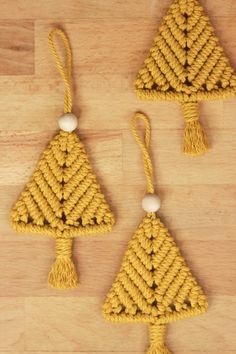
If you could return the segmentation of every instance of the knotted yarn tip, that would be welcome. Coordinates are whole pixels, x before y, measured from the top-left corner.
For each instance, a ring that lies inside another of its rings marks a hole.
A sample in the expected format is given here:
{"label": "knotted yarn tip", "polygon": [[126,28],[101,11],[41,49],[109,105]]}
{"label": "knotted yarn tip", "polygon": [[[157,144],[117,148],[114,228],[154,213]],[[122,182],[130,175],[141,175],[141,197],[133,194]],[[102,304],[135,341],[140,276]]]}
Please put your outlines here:
{"label": "knotted yarn tip", "polygon": [[79,283],[77,274],[75,266],[72,259],[72,243],[74,241],[70,238],[56,238],[56,258],[53,264],[48,278],[48,282],[51,287],[61,289],[69,289],[77,287]]}
{"label": "knotted yarn tip", "polygon": [[147,352],[147,354],[172,354],[165,345],[164,340],[166,329],[166,325],[152,324],[149,325],[150,341],[150,346]]}
{"label": "knotted yarn tip", "polygon": [[198,109],[198,103],[194,102],[187,102],[182,104],[182,108],[186,125],[185,126],[184,134],[183,139],[183,152],[188,155],[197,156],[205,153],[209,148],[207,137],[199,120]]}

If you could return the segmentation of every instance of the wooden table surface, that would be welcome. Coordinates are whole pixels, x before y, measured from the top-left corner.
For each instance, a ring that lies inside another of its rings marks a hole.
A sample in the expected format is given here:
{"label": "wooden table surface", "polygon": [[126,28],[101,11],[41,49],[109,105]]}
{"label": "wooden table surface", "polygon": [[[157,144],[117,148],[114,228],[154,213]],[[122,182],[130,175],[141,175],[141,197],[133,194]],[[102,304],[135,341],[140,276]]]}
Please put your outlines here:
{"label": "wooden table surface", "polygon": [[[1,244],[0,271],[0,353],[50,354],[81,353],[144,353],[148,345],[147,326],[142,324],[110,324],[105,322],[101,314],[101,305],[118,269],[128,241],[143,216],[140,201],[145,191],[145,182],[140,152],[129,130],[130,119],[136,110],[142,110],[148,114],[152,123],[152,153],[158,190],[163,202],[161,214],[185,256],[191,269],[208,295],[210,306],[207,314],[170,325],[167,342],[175,354],[191,354],[195,353],[220,354],[236,353],[236,264],[235,260],[236,244],[235,234],[236,218],[235,160],[236,146],[236,99],[201,104],[201,117],[212,145],[211,151],[204,156],[194,159],[183,155],[179,150],[183,125],[180,109],[175,103],[140,102],[134,94],[133,81],[145,58],[160,24],[161,19],[170,4],[171,0],[9,0],[0,0],[0,171],[0,240]],[[71,291],[58,291],[48,288],[46,278],[54,257],[54,242],[50,238],[14,233],[9,224],[9,211],[30,176],[41,153],[57,130],[57,117],[61,114],[63,102],[63,85],[51,57],[47,44],[48,31],[58,25],[65,29],[71,41],[74,63],[74,105],[76,113],[80,112],[78,132],[84,142],[99,180],[116,215],[117,222],[111,234],[76,240],[74,250],[81,284],[78,289]],[[208,12],[232,65],[236,68],[236,0],[201,0]]]}

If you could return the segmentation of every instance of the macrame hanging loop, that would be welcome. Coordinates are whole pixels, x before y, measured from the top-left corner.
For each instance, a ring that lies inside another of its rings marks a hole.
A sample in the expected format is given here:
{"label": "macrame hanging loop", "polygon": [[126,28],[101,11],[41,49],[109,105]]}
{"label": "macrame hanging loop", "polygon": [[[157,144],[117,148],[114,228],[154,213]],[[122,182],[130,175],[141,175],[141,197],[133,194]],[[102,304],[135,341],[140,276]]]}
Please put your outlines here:
{"label": "macrame hanging loop", "polygon": [[[72,57],[70,44],[68,39],[64,32],[60,29],[56,28],[49,33],[48,40],[49,46],[51,50],[51,52],[56,64],[56,66],[64,82],[65,86],[64,110],[64,113],[70,113],[72,110],[72,95],[71,88],[72,82],[71,84],[72,66]],[[60,56],[55,44],[55,39],[56,35],[61,41],[63,46],[64,46],[66,58],[65,59],[65,64],[63,64],[63,61]]]}
{"label": "macrame hanging loop", "polygon": [[[136,113],[133,118],[131,122],[131,129],[134,137],[136,141],[140,147],[143,154],[144,171],[146,176],[147,186],[147,192],[150,193],[154,193],[153,174],[153,167],[149,152],[150,138],[150,132],[151,130],[149,121],[145,115],[141,113]],[[137,129],[137,125],[138,121],[142,122],[144,125],[144,142],[141,138]]]}

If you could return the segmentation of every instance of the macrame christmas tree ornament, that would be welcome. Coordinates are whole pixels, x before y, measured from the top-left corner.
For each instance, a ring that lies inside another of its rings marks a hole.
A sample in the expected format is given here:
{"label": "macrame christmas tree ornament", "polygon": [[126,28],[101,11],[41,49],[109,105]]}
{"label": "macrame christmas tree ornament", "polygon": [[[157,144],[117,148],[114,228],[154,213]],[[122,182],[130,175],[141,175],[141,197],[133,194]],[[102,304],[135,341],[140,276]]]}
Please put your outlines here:
{"label": "macrame christmas tree ornament", "polygon": [[[144,166],[147,182],[147,195],[143,198],[142,205],[146,213],[140,225],[130,241],[119,272],[106,298],[103,308],[103,314],[107,320],[118,322],[144,322],[149,324],[150,336],[150,343],[149,354],[166,354],[170,353],[164,342],[166,327],[168,323],[203,313],[207,308],[207,300],[201,288],[191,273],[173,239],[164,225],[160,220],[156,213],[160,206],[160,199],[154,192],[152,163],[149,153],[150,131],[150,124],[148,118],[139,112],[132,120],[132,132],[143,153]],[[145,137],[144,142],[139,135],[136,127],[139,120],[145,124]]]}
{"label": "macrame christmas tree ornament", "polygon": [[182,107],[185,123],[185,128],[183,140],[183,152],[193,156],[199,155],[205,152],[208,148],[207,138],[199,121],[198,104],[200,101],[230,97],[236,95],[236,77],[221,47],[208,17],[205,15],[202,7],[197,0],[174,0],[161,26],[159,34],[155,38],[153,46],[148,57],[145,61],[144,67],[139,72],[135,85],[137,95],[142,99],[178,101]]}
{"label": "macrame christmas tree ornament", "polygon": [[[71,79],[71,51],[69,42],[64,32],[55,28],[49,35],[49,44],[58,69],[66,87],[64,105],[64,113],[58,120],[60,131],[54,138],[44,152],[41,157],[31,179],[20,196],[13,208],[11,218],[13,227],[16,231],[38,233],[54,237],[56,241],[56,258],[49,275],[49,283],[52,287],[64,289],[77,287],[78,283],[77,273],[72,258],[72,245],[74,237],[110,231],[114,222],[114,218],[101,191],[91,167],[86,153],[82,143],[74,131],[77,126],[77,118],[72,112]],[[54,40],[56,35],[61,39],[66,51],[66,62],[64,66],[55,47]]]}

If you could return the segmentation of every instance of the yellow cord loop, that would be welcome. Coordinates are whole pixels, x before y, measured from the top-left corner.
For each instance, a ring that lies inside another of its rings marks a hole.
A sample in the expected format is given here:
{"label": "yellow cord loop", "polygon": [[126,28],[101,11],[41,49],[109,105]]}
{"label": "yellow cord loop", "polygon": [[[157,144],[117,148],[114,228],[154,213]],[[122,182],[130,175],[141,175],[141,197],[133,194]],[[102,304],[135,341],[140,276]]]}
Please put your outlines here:
{"label": "yellow cord loop", "polygon": [[[65,88],[64,109],[64,113],[70,113],[72,110],[72,105],[71,82],[71,77],[72,57],[71,50],[69,41],[67,37],[63,31],[57,28],[52,30],[49,34],[48,39],[49,46],[52,54],[55,60],[56,66],[65,84]],[[55,35],[59,36],[64,46],[66,54],[65,63],[63,66],[63,62],[60,57],[56,48],[55,43]]]}
{"label": "yellow cord loop", "polygon": [[[144,114],[140,113],[136,113],[133,118],[131,122],[131,130],[136,141],[140,147],[142,151],[143,155],[144,171],[146,176],[147,184],[147,192],[153,194],[154,192],[153,177],[153,168],[152,163],[149,152],[150,136],[151,129],[149,120]],[[144,141],[141,139],[139,134],[137,130],[137,125],[138,121],[142,121],[144,124],[145,133],[144,136]]]}

